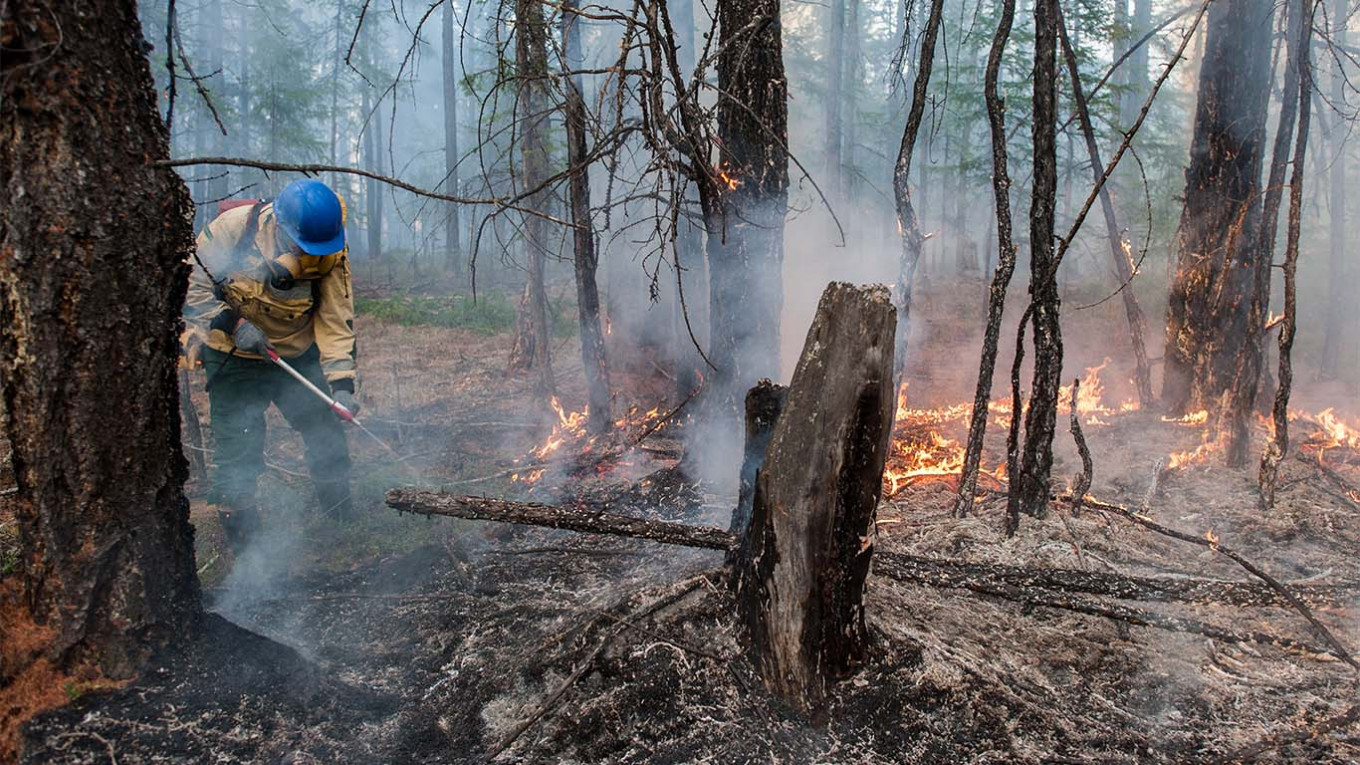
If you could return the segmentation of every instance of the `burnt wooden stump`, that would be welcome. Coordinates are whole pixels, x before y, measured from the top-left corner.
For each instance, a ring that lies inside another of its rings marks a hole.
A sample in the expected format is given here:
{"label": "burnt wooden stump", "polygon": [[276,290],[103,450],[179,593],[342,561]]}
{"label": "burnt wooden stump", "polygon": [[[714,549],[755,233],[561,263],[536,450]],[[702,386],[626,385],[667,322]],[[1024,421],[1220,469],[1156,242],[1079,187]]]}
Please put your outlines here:
{"label": "burnt wooden stump", "polygon": [[865,657],[868,641],[862,597],[873,550],[875,516],[892,428],[895,311],[886,288],[831,283],[822,297],[755,482],[749,527],[735,558],[739,606],[749,634],[751,654],[768,688],[791,705],[816,717],[824,710],[828,684],[851,673]]}

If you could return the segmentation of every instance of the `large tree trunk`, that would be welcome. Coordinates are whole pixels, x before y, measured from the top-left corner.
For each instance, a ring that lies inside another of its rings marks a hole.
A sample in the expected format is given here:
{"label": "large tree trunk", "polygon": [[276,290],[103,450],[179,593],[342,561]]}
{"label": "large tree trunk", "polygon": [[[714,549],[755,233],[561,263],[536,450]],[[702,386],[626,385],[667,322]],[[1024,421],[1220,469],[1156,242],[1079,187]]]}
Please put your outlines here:
{"label": "large tree trunk", "polygon": [[1054,246],[1055,206],[1057,181],[1056,132],[1056,56],[1059,16],[1057,0],[1037,0],[1035,7],[1035,59],[1032,128],[1034,163],[1030,218],[1031,272],[1030,294],[1033,328],[1034,364],[1030,402],[1024,413],[1025,439],[1018,473],[1011,476],[1008,512],[1013,519],[1020,512],[1042,517],[1047,509],[1058,393],[1061,378],[1063,351],[1060,327],[1060,296],[1057,283],[1058,255]]}
{"label": "large tree trunk", "polygon": [[868,635],[864,619],[863,592],[873,552],[876,512],[892,428],[894,393],[892,384],[895,314],[888,291],[881,287],[858,288],[835,282],[825,290],[756,480],[749,531],[736,561],[739,601],[749,633],[753,654],[767,687],[793,706],[816,716],[824,711],[829,683],[850,673],[866,656]]}
{"label": "large tree trunk", "polygon": [[[113,677],[131,677],[156,647],[194,628],[200,608],[187,501],[181,491],[188,467],[180,450],[176,365],[180,311],[187,284],[186,258],[193,245],[191,201],[177,174],[150,164],[168,156],[168,136],[160,119],[135,5],[131,0],[71,0],[62,3],[8,2],[2,8],[7,76],[0,80],[0,387],[19,494],[16,506],[20,532],[23,603],[35,621],[53,631],[46,656],[64,668],[84,664]],[[24,660],[0,653],[0,688]],[[128,203],[111,204],[110,189]]]}
{"label": "large tree trunk", "polygon": [[[458,109],[459,69],[455,49],[454,3],[450,0],[444,4],[442,16],[442,60],[444,120],[444,139],[445,175],[443,184],[448,194],[460,194],[459,171]],[[456,273],[462,270],[462,253],[460,239],[460,218],[458,205],[450,203],[446,205],[445,236],[445,261],[447,269]]]}
{"label": "large tree trunk", "polygon": [[[545,111],[548,101],[545,90],[548,73],[546,59],[546,31],[542,6],[539,0],[515,0],[515,29],[518,107],[520,168],[519,189],[522,193],[542,186],[548,177],[549,152],[545,132]],[[545,281],[546,251],[548,244],[547,222],[537,215],[525,214],[523,224],[523,238],[526,278],[517,313],[517,330],[510,363],[511,370],[535,372],[535,389],[541,400],[551,396],[556,388],[552,367]],[[540,189],[524,201],[529,210],[544,212],[549,196]]]}
{"label": "large tree trunk", "polygon": [[1169,297],[1164,358],[1163,399],[1173,414],[1216,407],[1233,382],[1241,355],[1246,351],[1247,323],[1258,251],[1253,242],[1260,208],[1260,181],[1267,100],[1270,89],[1270,57],[1262,53],[1270,48],[1274,4],[1269,0],[1226,0],[1210,5],[1208,30],[1199,78],[1198,99],[1189,166],[1186,171],[1185,203],[1178,233],[1178,261]]}
{"label": "large tree trunk", "polygon": [[[565,100],[564,104],[568,162],[573,171],[569,180],[570,209],[573,225],[574,267],[582,354],[589,399],[589,430],[596,434],[606,432],[611,425],[609,371],[604,337],[600,320],[600,300],[596,279],[598,257],[590,211],[590,184],[587,160],[586,111],[580,75],[570,75],[564,82]],[[561,22],[561,32],[566,68],[578,71],[582,65],[579,20],[576,14],[576,0],[564,0]]]}
{"label": "large tree trunk", "polygon": [[732,178],[718,205],[705,205],[710,288],[710,358],[716,368],[708,402],[710,414],[727,433],[736,434],[740,422],[738,405],[744,391],[762,377],[777,377],[780,371],[779,342],[783,293],[782,278],[784,219],[787,207],[787,87],[782,56],[782,31],[779,0],[728,0],[717,6],[721,37],[717,64],[718,90],[719,171]]}

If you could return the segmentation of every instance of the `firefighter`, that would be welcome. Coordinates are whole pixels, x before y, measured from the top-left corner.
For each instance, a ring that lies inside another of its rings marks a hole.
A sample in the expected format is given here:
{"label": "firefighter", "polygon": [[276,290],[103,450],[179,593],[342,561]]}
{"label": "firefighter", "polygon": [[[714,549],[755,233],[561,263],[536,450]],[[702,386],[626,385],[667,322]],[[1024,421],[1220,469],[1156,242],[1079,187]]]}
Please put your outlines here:
{"label": "firefighter", "polygon": [[315,180],[298,180],[287,186],[272,203],[260,201],[227,209],[201,231],[186,304],[186,318],[194,334],[202,340],[196,361],[206,371],[215,467],[209,499],[215,506],[230,543],[239,551],[260,529],[260,516],[255,496],[257,479],[265,470],[266,409],[274,404],[305,442],[307,463],[322,513],[341,520],[353,517],[349,483],[350,459],[343,424],[326,405],[264,356],[270,347],[322,390],[329,388],[335,400],[356,414],[356,352],[352,289],[345,237],[343,201],[326,184]]}

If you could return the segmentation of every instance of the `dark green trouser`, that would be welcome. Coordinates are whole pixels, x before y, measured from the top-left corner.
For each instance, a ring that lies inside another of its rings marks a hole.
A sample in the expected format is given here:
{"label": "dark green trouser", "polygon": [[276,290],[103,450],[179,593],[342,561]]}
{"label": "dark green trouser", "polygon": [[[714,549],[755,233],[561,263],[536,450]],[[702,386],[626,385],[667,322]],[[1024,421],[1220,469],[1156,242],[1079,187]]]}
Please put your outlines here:
{"label": "dark green trouser", "polygon": [[[247,537],[259,527],[255,496],[257,479],[265,471],[264,452],[266,440],[265,412],[272,402],[304,440],[308,467],[317,492],[321,512],[341,519],[352,515],[349,481],[350,463],[346,435],[341,422],[323,402],[284,371],[268,361],[233,357],[210,348],[204,348],[203,365],[207,373],[216,469],[214,474],[211,501],[226,507],[236,528],[227,530]],[[297,359],[284,360],[323,390],[329,390],[321,369],[318,349],[314,346]]]}

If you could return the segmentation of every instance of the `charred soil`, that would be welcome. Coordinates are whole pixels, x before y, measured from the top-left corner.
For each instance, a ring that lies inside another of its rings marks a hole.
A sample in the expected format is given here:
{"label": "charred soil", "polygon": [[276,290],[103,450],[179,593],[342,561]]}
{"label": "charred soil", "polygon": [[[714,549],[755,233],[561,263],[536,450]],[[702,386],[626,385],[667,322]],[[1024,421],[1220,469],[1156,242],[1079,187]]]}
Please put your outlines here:
{"label": "charred soil", "polygon": [[[86,694],[28,724],[23,762],[482,762],[494,754],[507,762],[1216,762],[1264,741],[1259,761],[1349,763],[1360,755],[1360,734],[1352,724],[1312,737],[1308,732],[1356,702],[1355,673],[1325,653],[1156,629],[990,595],[871,577],[866,602],[874,650],[865,666],[835,689],[826,724],[811,724],[772,700],[743,656],[720,553],[668,548],[642,541],[404,516],[383,508],[380,492],[395,484],[608,507],[616,512],[723,526],[733,499],[699,482],[674,463],[676,433],[665,427],[649,438],[650,453],[568,439],[561,457],[534,453],[561,420],[540,420],[524,381],[501,377],[509,338],[371,323],[360,327],[369,348],[402,348],[362,359],[370,391],[369,423],[401,455],[397,458],[355,434],[356,492],[369,517],[341,530],[309,514],[298,439],[281,427],[272,435],[266,497],[276,544],[232,564],[213,527],[211,510],[196,500],[201,566],[211,610],[201,629],[128,688]],[[1004,498],[984,498],[966,520],[952,517],[953,485],[948,475],[911,477],[879,509],[878,550],[972,562],[1244,581],[1242,569],[1211,550],[1175,542],[1090,509],[1070,518],[1061,504],[1043,520],[1025,518],[1013,539],[1003,535]],[[1359,583],[1360,511],[1311,462],[1291,459],[1277,509],[1265,515],[1256,508],[1252,471],[1228,471],[1208,460],[1163,474],[1148,513],[1159,522],[1198,534],[1210,531],[1284,581]],[[1201,443],[1200,431],[1145,411],[1115,412],[1086,428],[1097,465],[1092,495],[1137,508],[1147,492],[1158,460]],[[957,348],[974,345],[952,327],[926,325],[913,340],[922,355],[909,391],[926,407],[965,399]],[[1286,608],[1139,602],[1131,605],[1241,631],[1260,630],[1318,645],[1307,624]],[[679,404],[649,358],[617,363],[616,386],[664,412]],[[1109,317],[1093,314],[1073,320],[1069,379],[1108,354]],[[1355,590],[1347,601],[1317,612],[1347,646],[1358,648]],[[565,406],[586,400],[578,365],[559,369]],[[1072,475],[1080,464],[1065,437],[1055,475]],[[977,301],[970,295],[928,295],[920,315],[949,315],[929,301]],[[1125,376],[1117,363],[1107,373],[1107,400],[1118,402]],[[1005,433],[991,425],[986,464],[995,467]],[[940,436],[963,440],[952,419]]]}

